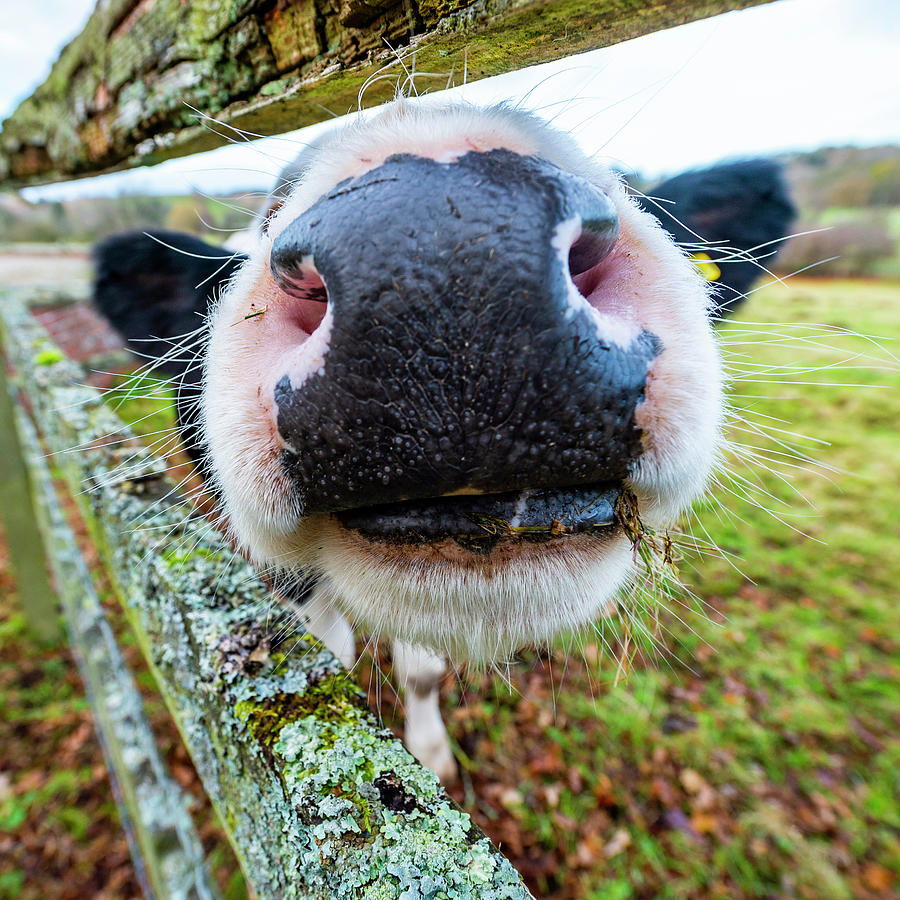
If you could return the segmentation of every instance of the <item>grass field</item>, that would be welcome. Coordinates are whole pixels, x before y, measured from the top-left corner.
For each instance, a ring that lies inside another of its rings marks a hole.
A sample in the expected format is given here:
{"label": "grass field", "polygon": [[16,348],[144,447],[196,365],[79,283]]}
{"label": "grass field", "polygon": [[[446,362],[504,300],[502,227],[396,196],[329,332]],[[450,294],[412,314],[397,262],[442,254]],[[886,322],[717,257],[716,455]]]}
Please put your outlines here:
{"label": "grass field", "polygon": [[[525,773],[517,794],[505,795],[524,832],[542,835],[567,872],[555,870],[544,886],[569,885],[562,895],[587,898],[782,897],[834,898],[894,896],[900,873],[900,514],[900,375],[883,349],[838,333],[839,328],[891,338],[900,333],[900,290],[895,284],[805,281],[767,287],[740,314],[750,322],[825,323],[831,330],[732,323],[722,330],[731,363],[743,372],[733,385],[735,409],[749,420],[810,437],[804,441],[776,431],[775,438],[798,445],[816,461],[798,469],[789,449],[742,422],[731,436],[768,459],[741,465],[691,529],[701,540],[708,534],[725,553],[688,554],[681,574],[706,606],[673,606],[662,618],[658,650],[637,661],[625,683],[612,687],[618,673],[615,652],[595,666],[553,657],[556,668],[555,724],[548,726],[554,745],[537,753],[538,772],[529,773],[529,756],[506,717],[524,701],[493,700],[483,715],[467,710],[490,740],[472,760],[473,772],[490,765],[495,744],[497,763]],[[553,698],[543,697],[535,716],[553,708]],[[528,676],[513,681],[528,698]],[[765,472],[762,462],[786,474]]]}
{"label": "grass field", "polygon": [[[698,542],[720,547],[684,552],[680,574],[699,600],[668,601],[653,639],[627,645],[623,627],[606,626],[577,653],[526,654],[510,675],[512,691],[498,678],[448,686],[445,710],[464,776],[453,793],[518,866],[539,896],[590,900],[802,897],[814,900],[897,897],[900,886],[900,461],[900,369],[889,359],[900,331],[900,284],[799,280],[765,288],[722,333],[735,375],[733,440],[757,458],[738,463],[689,529]],[[76,857],[97,836],[93,811],[106,808],[95,766],[64,757],[42,779],[25,746],[33,731],[10,724],[17,717],[53,730],[88,721],[63,656],[39,656],[14,613],[0,627],[0,729],[6,761],[0,768],[0,898],[21,895],[31,857],[18,852],[14,865],[2,861],[4,847],[19,847],[26,824],[38,821]],[[389,725],[399,721],[390,691],[381,692],[381,709]],[[881,345],[842,333],[843,328],[882,338]],[[126,888],[112,888],[103,897],[131,896]],[[813,460],[797,463],[796,446]],[[133,404],[132,419],[147,412]]]}

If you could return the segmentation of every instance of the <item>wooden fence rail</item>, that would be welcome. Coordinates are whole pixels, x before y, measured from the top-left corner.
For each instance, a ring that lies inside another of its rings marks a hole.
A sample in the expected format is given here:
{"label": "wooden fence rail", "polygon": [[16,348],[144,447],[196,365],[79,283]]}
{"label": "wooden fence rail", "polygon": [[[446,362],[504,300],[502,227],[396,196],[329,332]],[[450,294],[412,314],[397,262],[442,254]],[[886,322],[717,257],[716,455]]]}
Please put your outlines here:
{"label": "wooden fence rail", "polygon": [[83,385],[82,369],[65,359],[20,300],[0,290],[0,336],[18,388],[27,397],[34,425],[20,412],[16,414],[51,563],[94,710],[150,897],[215,897],[215,891],[199,862],[199,841],[187,817],[181,792],[168,778],[154,750],[132,682],[114,642],[53,491],[37,434],[78,502],[144,654],[251,885],[262,900],[445,897],[523,900],[531,896],[510,864],[447,795],[432,772],[420,766],[368,709],[364,696],[331,654],[311,636],[297,633],[279,642],[268,612],[272,600],[254,572],[234,554],[167,482],[164,463],[138,444],[94,389]]}
{"label": "wooden fence rail", "polygon": [[157,749],[155,739],[144,714],[143,701],[121,653],[71,529],[64,517],[34,425],[21,406],[15,407],[15,428],[32,481],[33,503],[47,558],[60,598],[72,648],[89,699],[123,825],[128,838],[139,881],[147,897],[179,897],[212,900],[220,896],[205,867],[202,845],[187,810],[190,800],[169,775]]}
{"label": "wooden fence rail", "polygon": [[[413,73],[418,90],[433,91],[601,47],[686,22],[770,0],[400,0],[168,0],[106,0],[98,5],[82,33],[64,49],[46,81],[3,122],[0,134],[0,187],[45,182],[160,161],[221,145],[240,128],[265,135],[278,134],[356,110],[360,89],[366,84],[365,105],[370,108],[391,97],[396,87]],[[218,124],[204,125],[201,116],[213,116]]]}

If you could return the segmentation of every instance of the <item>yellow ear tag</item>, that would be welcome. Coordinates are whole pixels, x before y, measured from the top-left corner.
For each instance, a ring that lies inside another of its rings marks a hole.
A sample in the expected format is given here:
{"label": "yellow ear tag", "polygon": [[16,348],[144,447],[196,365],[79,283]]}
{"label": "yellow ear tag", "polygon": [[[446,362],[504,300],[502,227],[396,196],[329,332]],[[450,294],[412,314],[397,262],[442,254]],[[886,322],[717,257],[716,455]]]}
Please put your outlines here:
{"label": "yellow ear tag", "polygon": [[695,265],[708,282],[712,282],[717,281],[721,275],[721,270],[711,259],[708,254],[701,252],[690,254]]}

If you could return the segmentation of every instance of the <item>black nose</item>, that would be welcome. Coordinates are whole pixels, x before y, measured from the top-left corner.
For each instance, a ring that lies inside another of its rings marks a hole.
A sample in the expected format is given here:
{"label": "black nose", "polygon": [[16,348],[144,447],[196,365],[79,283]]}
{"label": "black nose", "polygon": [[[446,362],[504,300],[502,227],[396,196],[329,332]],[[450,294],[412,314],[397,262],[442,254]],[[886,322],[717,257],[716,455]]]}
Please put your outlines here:
{"label": "black nose", "polygon": [[295,482],[307,513],[331,511],[468,490],[491,492],[574,485],[622,479],[640,451],[640,434],[634,424],[634,408],[643,395],[647,366],[659,348],[656,337],[642,332],[627,348],[604,339],[589,306],[578,293],[571,278],[603,264],[616,242],[619,221],[611,198],[590,183],[542,161],[503,150],[468,154],[449,164],[407,155],[393,157],[362,176],[336,186],[277,237],[271,253],[272,274],[287,295],[321,296],[323,283],[332,315],[318,345],[325,363],[294,385],[286,373],[277,385],[278,429],[294,452],[284,452],[284,467]]}

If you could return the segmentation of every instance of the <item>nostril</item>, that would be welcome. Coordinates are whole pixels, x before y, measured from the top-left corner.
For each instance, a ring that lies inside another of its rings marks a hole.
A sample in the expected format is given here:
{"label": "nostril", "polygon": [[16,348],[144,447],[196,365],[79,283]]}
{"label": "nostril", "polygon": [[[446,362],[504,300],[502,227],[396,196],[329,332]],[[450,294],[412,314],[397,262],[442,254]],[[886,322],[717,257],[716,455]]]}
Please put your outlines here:
{"label": "nostril", "polygon": [[275,282],[284,293],[294,298],[323,303],[327,302],[327,291],[323,280],[316,268],[312,256],[298,254],[287,256],[283,253],[279,254],[277,245],[273,249],[271,256],[270,269]]}
{"label": "nostril", "polygon": [[612,200],[604,193],[592,190],[592,196],[583,199],[578,210],[581,221],[580,233],[570,247],[568,257],[569,274],[581,293],[586,296],[591,293],[600,277],[598,266],[610,253],[615,245],[619,231],[619,218]]}
{"label": "nostril", "polygon": [[316,330],[325,316],[328,306],[328,294],[326,286],[320,274],[310,266],[304,269],[301,280],[290,279],[287,283],[278,282],[281,288],[291,300],[290,311],[297,325],[305,332],[309,334]]}
{"label": "nostril", "polygon": [[609,254],[615,242],[614,237],[611,241],[603,233],[599,233],[588,230],[588,226],[593,223],[585,223],[585,229],[569,250],[569,268],[570,274],[573,278],[583,274],[597,265]]}
{"label": "nostril", "polygon": [[290,311],[297,325],[306,333],[312,333],[321,322],[327,310],[328,293],[324,280],[315,266],[312,255],[298,252],[292,247],[281,246],[277,241],[271,253],[270,268],[274,280],[279,288],[291,300]]}

